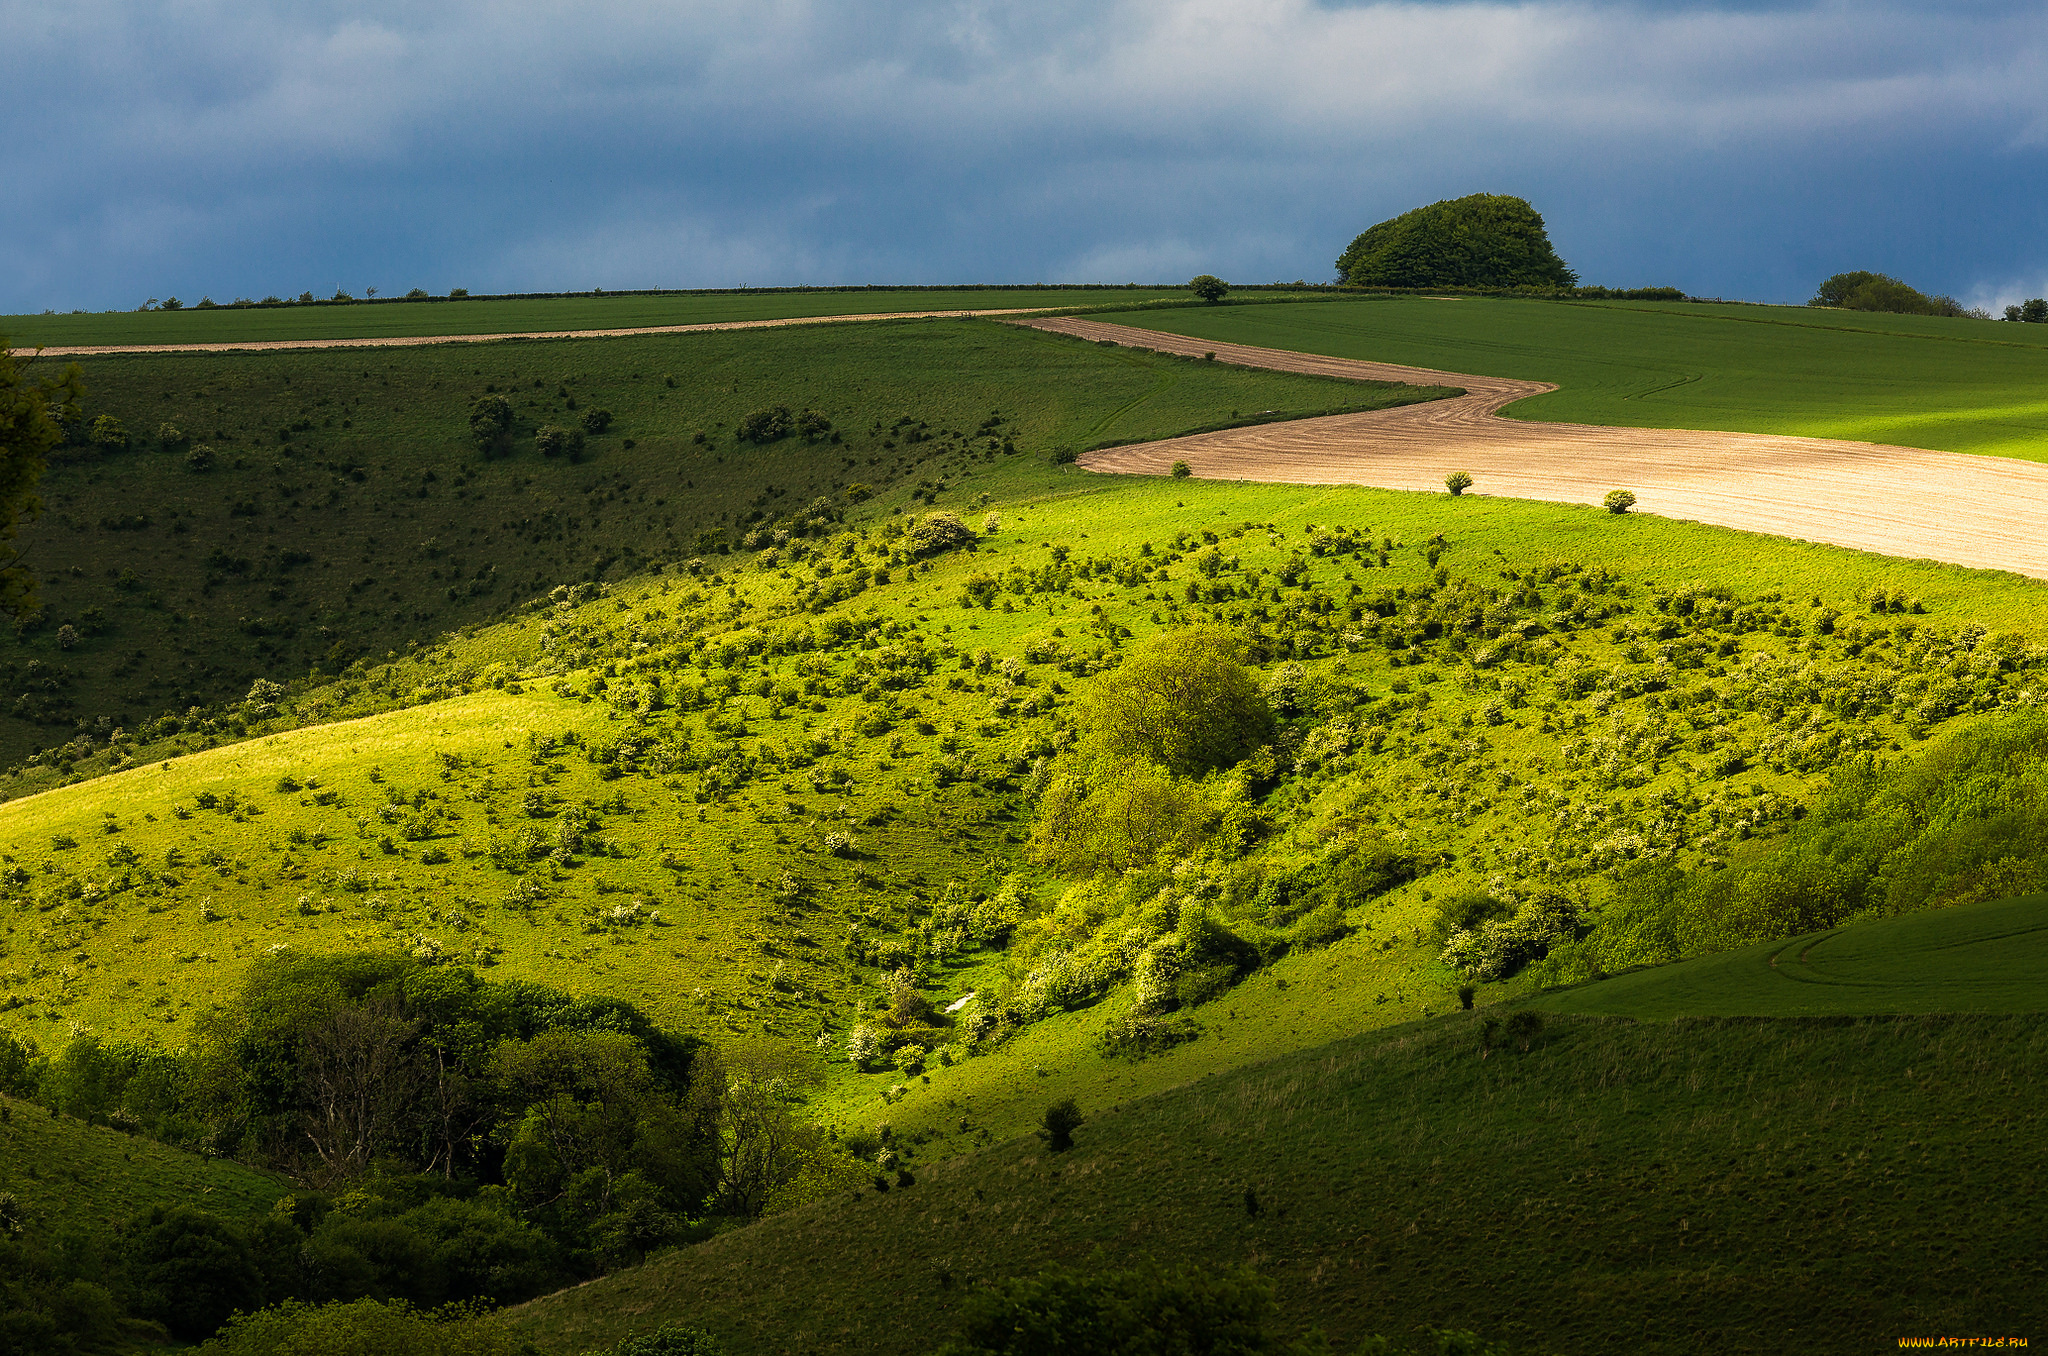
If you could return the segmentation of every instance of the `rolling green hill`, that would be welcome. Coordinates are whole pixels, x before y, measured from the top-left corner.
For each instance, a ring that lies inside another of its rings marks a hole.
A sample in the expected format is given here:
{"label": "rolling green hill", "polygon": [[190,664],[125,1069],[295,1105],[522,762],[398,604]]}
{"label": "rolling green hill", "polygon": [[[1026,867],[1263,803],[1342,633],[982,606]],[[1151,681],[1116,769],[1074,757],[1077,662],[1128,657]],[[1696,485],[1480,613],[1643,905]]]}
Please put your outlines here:
{"label": "rolling green hill", "polygon": [[1657,1018],[1731,1016],[1856,1016],[1945,1012],[2019,1013],[2048,1011],[2048,896],[2028,897],[1971,904],[1828,930],[1726,953],[1641,970],[1535,998],[1530,1005],[1542,1011]]}
{"label": "rolling green hill", "polygon": [[1101,1269],[1149,1257],[1176,1264],[1253,1265],[1274,1280],[1290,1327],[1323,1326],[1341,1349],[1375,1332],[1411,1342],[1432,1327],[1470,1328],[1521,1353],[1777,1353],[1893,1350],[1901,1334],[2027,1333],[2039,1309],[2037,1230],[2048,1100],[2031,1072],[2048,1052],[2048,1025],[2034,1017],[1649,1024],[1554,1015],[1526,1053],[1510,1046],[1482,1059],[1478,1014],[1459,1014],[1244,1066],[1119,1108],[1088,1099],[1073,1151],[1055,1156],[1027,1137],[917,1169],[914,1186],[822,1202],[512,1311],[512,1322],[552,1352],[575,1353],[669,1321],[704,1325],[733,1352],[912,1353],[932,1350],[977,1282],[1031,1274],[1050,1263]]}
{"label": "rolling green hill", "polygon": [[1336,356],[1557,383],[1561,390],[1512,405],[1508,417],[1617,426],[1724,430],[1828,437],[2041,460],[2048,459],[2048,402],[2040,393],[2048,371],[2048,338],[2037,325],[1784,307],[1626,302],[1560,302],[1489,299],[1378,298],[1305,305],[1240,304],[1150,312],[1131,322],[1179,334]]}
{"label": "rolling green hill", "polygon": [[140,1202],[192,1202],[226,1218],[260,1214],[291,1189],[285,1181],[226,1160],[205,1158],[135,1136],[51,1113],[41,1106],[0,1096],[0,1192],[11,1193],[24,1213],[23,1224],[28,1232],[53,1237],[75,1230],[102,1235],[133,1217]]}
{"label": "rolling green hill", "polygon": [[[819,506],[845,512],[871,491],[899,484],[929,502],[960,503],[962,480],[983,481],[1003,459],[1121,438],[1153,438],[1244,417],[1282,418],[1337,407],[1371,408],[1424,396],[1415,390],[1239,370],[1101,347],[989,322],[899,322],[774,331],[376,351],[125,355],[84,360],[89,419],[110,414],[130,435],[127,447],[69,446],[43,478],[47,512],[20,537],[41,578],[45,610],[37,627],[0,637],[0,765],[79,737],[102,746],[113,732],[245,694],[255,678],[283,681],[405,648],[499,614],[559,584],[610,578],[731,549],[754,524]],[[470,404],[489,393],[512,400],[516,425],[505,456],[482,456],[469,435]],[[750,413],[776,407],[819,415],[825,426],[751,442],[737,432]],[[541,456],[535,429],[580,426],[596,411],[612,415],[577,456]]]}

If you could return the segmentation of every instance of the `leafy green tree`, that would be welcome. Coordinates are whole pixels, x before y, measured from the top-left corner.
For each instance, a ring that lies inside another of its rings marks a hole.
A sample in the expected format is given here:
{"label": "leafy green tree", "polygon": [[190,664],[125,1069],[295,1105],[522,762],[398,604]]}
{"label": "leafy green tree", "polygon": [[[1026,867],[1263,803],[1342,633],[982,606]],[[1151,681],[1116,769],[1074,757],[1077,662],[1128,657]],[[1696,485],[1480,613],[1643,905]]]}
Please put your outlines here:
{"label": "leafy green tree", "polygon": [[742,441],[764,444],[789,436],[793,428],[792,412],[785,406],[778,405],[754,411],[741,419],[735,430],[735,436]]}
{"label": "leafy green tree", "polygon": [[1150,863],[1161,855],[1184,849],[1209,829],[1217,815],[1198,783],[1171,774],[1146,758],[1126,755],[1106,757],[1089,764],[1065,763],[1044,791],[1032,832],[1032,855],[1065,874],[1124,871]]}
{"label": "leafy green tree", "polygon": [[1349,285],[1393,287],[1512,287],[1569,288],[1578,280],[1553,249],[1541,217],[1525,200],[1513,196],[1477,194],[1416,209],[1376,225],[1357,236],[1335,264],[1341,281]]}
{"label": "leafy green tree", "polygon": [[1466,471],[1457,471],[1448,475],[1445,479],[1446,488],[1451,495],[1458,496],[1473,485],[1475,479]]}
{"label": "leafy green tree", "polygon": [[2034,298],[2023,303],[2019,309],[2019,319],[2025,323],[2048,323],[2048,299]]}
{"label": "leafy green tree", "polygon": [[1603,507],[1611,514],[1624,514],[1630,511],[1638,501],[1632,491],[1617,489],[1609,492],[1603,499]]}
{"label": "leafy green tree", "polygon": [[1204,274],[1193,277],[1187,285],[1193,294],[1206,303],[1213,304],[1220,302],[1228,293],[1229,285],[1223,280],[1213,275]]}
{"label": "leafy green tree", "polygon": [[486,394],[473,401],[468,414],[470,437],[474,446],[486,457],[501,455],[510,450],[515,416],[511,402],[503,394]]}
{"label": "leafy green tree", "polygon": [[90,442],[101,451],[110,452],[125,451],[130,444],[130,438],[125,428],[116,417],[103,413],[92,420],[88,434]]}
{"label": "leafy green tree", "polygon": [[580,428],[570,428],[549,424],[538,429],[535,436],[535,448],[542,456],[550,458],[565,455],[572,461],[580,460],[585,443],[584,431]]}
{"label": "leafy green tree", "polygon": [[1888,275],[1866,271],[1851,271],[1830,276],[1820,284],[1808,305],[1887,313],[1955,316],[1963,314],[1961,306],[1950,297],[1931,297]]}
{"label": "leafy green tree", "polygon": [[911,554],[920,557],[933,556],[978,540],[977,535],[953,511],[939,510],[928,514],[908,532],[906,540]]}
{"label": "leafy green tree", "polygon": [[44,467],[44,455],[63,441],[63,423],[77,420],[84,391],[81,371],[74,363],[49,379],[33,380],[26,370],[34,360],[19,360],[4,339],[0,339],[0,615],[19,619],[38,610],[33,577],[19,562],[19,553],[13,545],[21,520],[34,518],[43,507],[35,491]]}
{"label": "leafy green tree", "polygon": [[232,1319],[215,1339],[199,1349],[203,1356],[516,1356],[533,1348],[479,1305],[455,1305],[427,1313],[401,1301],[386,1303],[367,1298],[352,1302],[315,1305],[295,1300]]}
{"label": "leafy green tree", "polygon": [[153,1211],[129,1243],[130,1271],[138,1291],[140,1312],[163,1323],[175,1337],[195,1341],[211,1334],[235,1312],[253,1310],[262,1303],[262,1280],[246,1241],[222,1219],[194,1207],[181,1205]]}
{"label": "leafy green tree", "polygon": [[1196,776],[1238,761],[1266,741],[1272,730],[1272,715],[1256,681],[1242,662],[1241,642],[1227,629],[1189,626],[1166,631],[1137,646],[1112,675],[1097,683],[1085,701],[1084,722],[1091,738],[1106,754],[1143,757],[1178,775]]}

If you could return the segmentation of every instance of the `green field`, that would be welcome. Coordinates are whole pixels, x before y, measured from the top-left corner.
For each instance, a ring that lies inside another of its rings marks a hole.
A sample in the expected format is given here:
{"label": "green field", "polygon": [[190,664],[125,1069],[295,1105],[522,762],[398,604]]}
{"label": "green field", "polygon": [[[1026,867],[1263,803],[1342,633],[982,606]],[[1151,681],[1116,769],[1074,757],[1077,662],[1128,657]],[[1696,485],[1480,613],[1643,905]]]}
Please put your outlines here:
{"label": "green field", "polygon": [[[836,327],[392,351],[121,355],[84,360],[89,416],[112,415],[133,435],[128,449],[63,448],[41,483],[47,511],[20,536],[43,581],[40,624],[0,638],[0,765],[86,732],[99,735],[244,694],[256,677],[285,680],[407,647],[499,614],[559,584],[621,575],[730,548],[754,522],[898,485],[955,504],[1008,459],[1043,463],[1052,447],[1160,437],[1267,411],[1266,419],[1420,398],[1422,391],[1228,368],[1095,345],[992,322],[906,321]],[[488,390],[510,394],[519,419],[510,455],[484,459],[468,439],[467,409]],[[776,404],[825,416],[831,432],[755,445],[734,436],[747,414]],[[532,438],[538,425],[576,426],[595,406],[615,416],[579,461],[539,456]],[[165,423],[216,454],[203,474],[156,436]]]}
{"label": "green field", "polygon": [[918,1169],[914,1187],[823,1202],[511,1312],[515,1325],[564,1356],[670,1321],[705,1325],[733,1352],[916,1353],[933,1349],[976,1282],[1032,1274],[1051,1263],[1101,1270],[1152,1257],[1171,1264],[1252,1265],[1274,1280],[1290,1327],[1324,1326],[1340,1350],[1374,1332],[1413,1342],[1429,1327],[1469,1328],[1523,1353],[1826,1354],[1894,1350],[1901,1334],[2030,1333],[2039,1317],[2038,1221],[2048,1098],[2033,1072],[2048,1055],[2048,1027],[2040,1017],[1654,1024],[1554,1015],[1533,1048],[1481,1055],[1476,1013],[1354,1038],[1215,1076],[1117,1109],[1088,1098],[1073,1152],[1054,1157],[1028,1137]]}
{"label": "green field", "polygon": [[1304,305],[1241,304],[1150,313],[1129,322],[1194,337],[1557,384],[1561,390],[1514,404],[1509,417],[1602,425],[1791,434],[2048,460],[2048,339],[2041,327],[1983,321],[1778,307],[1703,304],[1382,298]]}
{"label": "green field", "polygon": [[1650,1018],[1859,1016],[1945,1012],[2018,1013],[2048,1011],[2048,896],[1978,903],[1851,926],[1626,974],[1533,999],[1531,1005],[1543,1011]]}
{"label": "green field", "polygon": [[630,328],[911,311],[1066,307],[1187,296],[1183,288],[999,288],[863,289],[403,301],[198,310],[188,298],[185,310],[0,316],[0,333],[18,348],[177,343],[232,343],[283,340],[399,337]]}

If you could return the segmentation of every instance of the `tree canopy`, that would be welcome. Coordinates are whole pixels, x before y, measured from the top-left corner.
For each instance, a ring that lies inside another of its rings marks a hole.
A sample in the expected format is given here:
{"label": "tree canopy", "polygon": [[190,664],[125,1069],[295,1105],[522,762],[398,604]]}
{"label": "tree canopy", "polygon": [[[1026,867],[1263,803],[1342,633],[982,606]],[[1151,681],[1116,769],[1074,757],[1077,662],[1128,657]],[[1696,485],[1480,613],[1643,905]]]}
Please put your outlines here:
{"label": "tree canopy", "polygon": [[1542,217],[1523,198],[1502,195],[1476,194],[1419,208],[1373,226],[1355,238],[1335,264],[1341,281],[1351,285],[1402,287],[1572,287],[1578,279],[1553,250]]}
{"label": "tree canopy", "polygon": [[54,376],[37,382],[27,375],[28,362],[18,361],[4,339],[0,339],[0,616],[17,617],[35,610],[34,582],[13,545],[20,520],[41,511],[35,490],[44,466],[44,455],[63,441],[63,422],[77,420],[83,391],[81,374],[75,363]]}
{"label": "tree canopy", "polygon": [[1887,313],[1948,316],[1964,315],[1963,307],[1951,297],[1926,295],[1902,281],[1883,274],[1866,271],[1852,271],[1833,275],[1823,281],[1808,304],[1812,306]]}
{"label": "tree canopy", "polygon": [[1239,639],[1223,628],[1195,627],[1168,630],[1137,647],[1115,673],[1096,686],[1086,701],[1086,721],[1091,734],[1105,753],[1146,758],[1175,774],[1195,776],[1235,762],[1252,752],[1269,736],[1273,717],[1251,673],[1241,664]]}

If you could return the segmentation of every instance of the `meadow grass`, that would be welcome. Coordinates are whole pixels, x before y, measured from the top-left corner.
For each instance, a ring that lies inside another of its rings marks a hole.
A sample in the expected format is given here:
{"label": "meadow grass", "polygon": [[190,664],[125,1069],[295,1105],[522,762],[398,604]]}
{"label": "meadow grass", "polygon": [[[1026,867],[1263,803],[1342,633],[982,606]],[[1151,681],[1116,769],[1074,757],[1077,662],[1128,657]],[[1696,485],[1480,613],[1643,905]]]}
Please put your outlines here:
{"label": "meadow grass", "polygon": [[1184,335],[1320,354],[1556,383],[1560,390],[1509,406],[1508,418],[1618,426],[1794,434],[2048,461],[2048,401],[2041,388],[2048,371],[2048,337],[2039,327],[1959,318],[1893,316],[1809,308],[1632,302],[1559,302],[1494,299],[1361,298],[1316,305],[1262,305],[1255,299],[1214,307],[1149,312],[1128,322]]}
{"label": "meadow grass", "polygon": [[142,1203],[188,1203],[227,1218],[255,1215],[267,1210],[290,1189],[283,1180],[228,1160],[212,1159],[55,1113],[40,1105],[0,1096],[0,1190],[13,1194],[25,1209],[27,1230],[52,1238],[75,1230],[101,1238],[130,1219]]}
{"label": "meadow grass", "polygon": [[[618,993],[680,1031],[835,1056],[841,1036],[886,994],[889,968],[863,950],[891,937],[926,946],[951,890],[983,895],[1017,872],[1043,906],[1066,886],[1027,861],[1025,767],[1060,734],[1075,700],[1115,658],[1107,627],[1141,639],[1181,620],[1280,624],[1317,595],[1432,588],[1431,550],[1446,574],[1498,582],[1567,558],[1625,583],[1631,599],[1609,625],[1559,632],[1552,648],[1482,670],[1455,654],[1333,646],[1305,668],[1396,713],[1384,751],[1349,753],[1286,786],[1270,812],[1310,844],[1357,810],[1362,785],[1377,823],[1444,852],[1444,864],[1353,912],[1351,938],[1286,958],[1197,1012],[1203,1039],[1147,1061],[1108,1060],[1098,1042],[1121,997],[1027,1027],[992,1053],[906,1080],[907,1095],[884,1102],[898,1076],[832,1063],[813,1110],[844,1127],[885,1119],[944,1144],[970,1144],[1029,1125],[1047,1092],[1133,1097],[1222,1069],[1451,1006],[1458,979],[1424,936],[1438,896],[1549,856],[1591,864],[1609,834],[1667,819],[1685,861],[1768,837],[1822,783],[1828,763],[1778,755],[1716,772],[1703,747],[1908,747],[1943,723],[1920,726],[1905,708],[1840,722],[1803,700],[1746,710],[1721,704],[1775,666],[1825,676],[1821,688],[1905,692],[1947,654],[1914,647],[1972,623],[2000,633],[2038,629],[2045,595],[2037,582],[1568,506],[1377,491],[1110,479],[1012,457],[946,462],[949,494],[998,520],[984,541],[831,602],[818,593],[846,574],[743,556],[718,579],[669,570],[580,603],[564,601],[293,693],[275,717],[232,707],[156,743],[116,746],[123,771],[0,805],[5,890],[0,1021],[55,1049],[76,1029],[178,1045],[264,951],[420,948],[581,993]],[[1657,715],[1642,687],[1667,647],[1727,643],[1676,685],[1721,694],[1680,748],[1616,773],[1572,759]],[[963,608],[971,579],[1046,571],[1063,555],[1145,568]],[[1678,588],[1728,590],[1728,617],[1704,641],[1657,642],[1655,596]],[[1170,542],[1211,530],[1234,557],[1232,601],[1189,605],[1180,592],[1196,573]],[[1292,593],[1273,585],[1319,523],[1394,543],[1385,564],[1348,555],[1308,558]],[[1004,954],[965,948],[933,961],[935,1001],[1004,983]],[[931,655],[932,669],[894,695],[847,690],[880,648]],[[898,486],[869,505],[879,515],[834,540],[872,563],[914,486]],[[776,653],[766,641],[840,619],[859,629],[816,650]],[[694,707],[645,710],[635,696],[651,681],[712,692]],[[1919,596],[1924,616],[1872,616],[1858,599]],[[600,762],[596,751],[642,736],[656,749],[641,761]],[[1066,657],[1026,661],[1014,688],[994,670],[1044,645]],[[589,844],[551,856],[567,818],[585,823]],[[1566,697],[1551,685],[1582,667],[1599,683]],[[755,769],[734,786],[711,775],[736,757]],[[1497,710],[1508,683],[1527,688],[1527,709]],[[660,762],[676,746],[702,754],[687,766]]]}
{"label": "meadow grass", "polygon": [[669,1321],[704,1325],[733,1352],[916,1353],[938,1345],[976,1284],[1061,1264],[1095,1270],[1153,1259],[1172,1265],[1251,1265],[1272,1279],[1289,1328],[1323,1327],[1341,1349],[1375,1332],[1412,1343],[1432,1327],[1471,1328],[1519,1353],[1810,1353],[1890,1349],[1901,1334],[2027,1333],[2038,1312],[2037,1202],[2048,1097],[2030,1073],[2048,1051],[2048,1024],[2036,1016],[1650,1024],[1555,1014],[1525,1053],[1511,1044],[1482,1057],[1481,1014],[1459,1014],[1298,1052],[1113,1108],[1086,1097],[1075,1149],[1053,1156],[1028,1136],[918,1169],[914,1186],[829,1199],[511,1311],[511,1321],[550,1352],[577,1353]]}
{"label": "meadow grass", "polygon": [[2036,896],[1971,904],[1863,923],[1633,972],[1537,997],[1529,1001],[1536,1010],[1658,1019],[1729,1016],[1855,1016],[1949,1012],[2002,1013],[2048,1011],[2048,897]]}
{"label": "meadow grass", "polygon": [[[39,576],[45,612],[37,628],[0,637],[0,765],[56,743],[243,695],[256,677],[286,680],[398,649],[489,618],[560,583],[619,576],[733,545],[751,521],[909,481],[935,503],[967,469],[985,474],[989,457],[1045,461],[1053,447],[1165,436],[1271,410],[1270,419],[1420,399],[1423,391],[1230,368],[1113,348],[987,322],[898,322],[750,333],[363,352],[131,355],[85,360],[90,414],[112,413],[136,439],[130,450],[101,456],[72,448],[42,479],[47,511],[20,539]],[[515,401],[519,430],[511,456],[483,459],[468,438],[470,401],[493,390]],[[747,444],[734,431],[748,413],[778,404],[829,418],[831,434]],[[615,416],[580,461],[538,455],[532,431],[542,424],[574,426],[595,407]],[[154,436],[166,422],[216,452],[214,469],[200,474]]]}
{"label": "meadow grass", "polygon": [[435,336],[628,328],[914,311],[1059,308],[1186,297],[1185,288],[869,288],[639,295],[480,298],[247,308],[195,309],[191,301],[178,311],[0,316],[0,331],[18,350],[44,346],[82,346]]}

